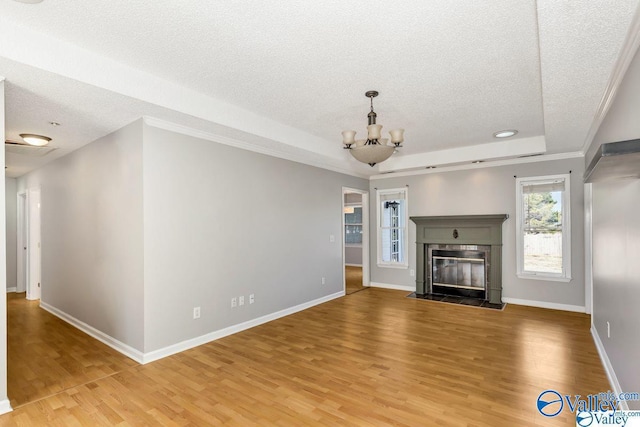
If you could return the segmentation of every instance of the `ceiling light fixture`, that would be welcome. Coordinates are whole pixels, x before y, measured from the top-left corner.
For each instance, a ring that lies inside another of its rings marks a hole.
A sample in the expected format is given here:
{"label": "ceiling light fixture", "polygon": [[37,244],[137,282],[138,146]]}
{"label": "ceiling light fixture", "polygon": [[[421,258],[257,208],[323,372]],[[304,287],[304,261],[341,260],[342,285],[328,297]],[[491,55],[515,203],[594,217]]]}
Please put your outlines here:
{"label": "ceiling light fixture", "polygon": [[425,169],[434,169],[437,167],[435,166],[429,166],[425,167]]}
{"label": "ceiling light fixture", "polygon": [[44,146],[48,144],[51,140],[49,137],[35,134],[20,134],[19,136],[27,143],[34,146]]}
{"label": "ceiling light fixture", "polygon": [[56,127],[62,125],[59,122],[51,121],[48,123],[52,126]]}
{"label": "ceiling light fixture", "polygon": [[507,138],[515,135],[519,132],[516,130],[503,130],[496,132],[492,135],[496,138]]}
{"label": "ceiling light fixture", "polygon": [[395,152],[396,148],[402,147],[404,129],[396,129],[389,132],[392,144],[388,145],[388,138],[381,138],[381,133],[382,125],[376,124],[377,115],[374,110],[373,105],[373,98],[380,94],[376,91],[367,91],[364,95],[371,99],[371,109],[368,115],[368,134],[367,139],[355,140],[356,131],[348,130],[342,132],[344,148],[349,149],[353,157],[360,162],[369,164],[372,168],[375,164],[380,163],[386,160]]}
{"label": "ceiling light fixture", "polygon": [[484,162],[483,160],[478,160],[471,162],[474,164],[478,164]]}

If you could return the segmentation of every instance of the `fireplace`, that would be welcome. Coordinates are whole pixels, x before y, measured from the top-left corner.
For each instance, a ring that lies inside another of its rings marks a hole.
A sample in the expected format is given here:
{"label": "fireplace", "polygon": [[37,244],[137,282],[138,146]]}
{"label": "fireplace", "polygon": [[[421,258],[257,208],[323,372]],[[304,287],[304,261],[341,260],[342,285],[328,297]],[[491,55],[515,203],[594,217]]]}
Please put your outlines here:
{"label": "fireplace", "polygon": [[438,294],[455,295],[486,300],[495,304],[502,304],[501,258],[502,238],[502,223],[509,217],[505,215],[495,215],[440,216],[434,217],[410,217],[416,225],[416,295]]}
{"label": "fireplace", "polygon": [[489,281],[488,273],[489,269],[491,247],[479,245],[452,245],[432,244],[427,246],[427,293],[456,295],[475,298],[486,299],[486,286]]}

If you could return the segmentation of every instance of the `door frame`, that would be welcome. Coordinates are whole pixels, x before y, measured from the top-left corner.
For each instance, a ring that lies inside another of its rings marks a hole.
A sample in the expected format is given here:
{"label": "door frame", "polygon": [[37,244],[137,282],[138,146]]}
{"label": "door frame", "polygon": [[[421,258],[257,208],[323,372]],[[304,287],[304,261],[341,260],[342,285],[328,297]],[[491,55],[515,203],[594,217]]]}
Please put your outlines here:
{"label": "door frame", "polygon": [[16,292],[20,293],[27,291],[29,258],[27,249],[28,237],[28,193],[26,190],[17,193],[17,277]]}
{"label": "door frame", "polygon": [[22,292],[26,291],[26,299],[31,300],[39,300],[41,297],[41,213],[41,191],[39,187],[35,187],[18,193],[17,220],[18,231],[17,246],[17,292]]}
{"label": "door frame", "polygon": [[354,193],[361,194],[362,198],[362,274],[362,284],[367,287],[370,286],[370,272],[369,239],[369,191],[354,188],[342,187],[341,202],[341,220],[342,228],[341,232],[342,264],[343,290],[346,294],[345,254],[345,224],[344,211],[346,206],[345,201],[345,195],[349,193]]}

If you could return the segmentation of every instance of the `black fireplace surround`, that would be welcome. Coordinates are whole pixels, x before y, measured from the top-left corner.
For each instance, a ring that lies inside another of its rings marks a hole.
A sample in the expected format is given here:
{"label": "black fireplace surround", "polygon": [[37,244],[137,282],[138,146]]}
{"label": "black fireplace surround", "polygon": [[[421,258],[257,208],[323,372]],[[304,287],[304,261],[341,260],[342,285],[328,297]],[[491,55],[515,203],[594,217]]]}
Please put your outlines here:
{"label": "black fireplace surround", "polygon": [[[455,293],[461,291],[477,292],[473,295],[494,304],[502,304],[502,267],[501,263],[502,241],[502,224],[508,218],[507,214],[490,215],[432,216],[410,217],[416,226],[416,296],[451,291]],[[434,251],[436,255],[436,263],[441,259],[447,259],[440,264],[446,267],[446,273],[431,264]],[[481,264],[484,277],[477,277]],[[444,279],[447,286],[437,285]],[[474,271],[473,278],[465,276]],[[456,276],[460,274],[465,275],[464,280]],[[456,257],[462,260],[459,264]],[[470,281],[464,283],[460,280]]]}

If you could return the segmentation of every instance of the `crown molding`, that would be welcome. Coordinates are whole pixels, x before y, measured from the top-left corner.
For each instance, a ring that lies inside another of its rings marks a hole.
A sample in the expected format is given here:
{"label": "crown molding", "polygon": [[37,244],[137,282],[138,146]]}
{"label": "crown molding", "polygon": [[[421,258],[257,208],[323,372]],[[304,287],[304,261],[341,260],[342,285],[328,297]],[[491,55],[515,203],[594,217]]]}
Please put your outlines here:
{"label": "crown molding", "polygon": [[604,93],[582,147],[582,152],[586,154],[590,147],[616,96],[618,90],[633,59],[640,46],[640,5],[639,3],[633,17],[619,55],[615,63]]}
{"label": "crown molding", "polygon": [[379,165],[379,172],[387,172],[397,170],[406,170],[430,166],[451,165],[480,160],[487,161],[517,157],[527,155],[541,154],[546,152],[546,140],[544,136],[525,137],[491,142],[436,151],[393,157]]}
{"label": "crown molding", "polygon": [[478,164],[469,164],[439,167],[432,169],[424,169],[401,172],[391,172],[383,174],[374,175],[369,178],[371,180],[389,179],[391,178],[439,173],[464,170],[479,169],[504,166],[519,164],[543,162],[576,158],[584,158],[583,152],[570,152],[568,153],[563,153],[535,156],[520,158],[491,161]]}

